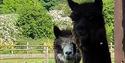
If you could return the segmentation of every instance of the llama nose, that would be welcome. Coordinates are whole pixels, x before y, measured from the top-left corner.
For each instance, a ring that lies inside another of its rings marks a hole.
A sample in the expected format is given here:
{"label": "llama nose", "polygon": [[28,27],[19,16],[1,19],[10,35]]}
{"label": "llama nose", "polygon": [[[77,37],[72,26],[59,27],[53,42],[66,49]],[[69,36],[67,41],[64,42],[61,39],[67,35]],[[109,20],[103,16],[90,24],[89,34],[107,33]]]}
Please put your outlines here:
{"label": "llama nose", "polygon": [[69,55],[73,52],[68,51],[66,52],[64,53],[68,55]]}

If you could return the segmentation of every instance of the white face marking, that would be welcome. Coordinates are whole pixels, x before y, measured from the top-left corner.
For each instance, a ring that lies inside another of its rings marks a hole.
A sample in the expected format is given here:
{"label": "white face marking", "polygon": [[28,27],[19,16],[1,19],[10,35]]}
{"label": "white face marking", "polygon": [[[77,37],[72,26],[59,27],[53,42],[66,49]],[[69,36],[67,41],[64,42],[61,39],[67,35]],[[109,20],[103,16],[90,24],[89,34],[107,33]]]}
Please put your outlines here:
{"label": "white face marking", "polygon": [[61,54],[57,54],[57,56],[61,61],[65,61],[64,56]]}
{"label": "white face marking", "polygon": [[63,52],[65,56],[68,56],[73,55],[73,45],[71,44],[65,44],[67,45],[63,48]]}
{"label": "white face marking", "polygon": [[62,41],[63,42],[61,46],[63,50],[63,54],[66,60],[68,58],[69,59],[73,58],[74,50],[73,49],[74,45],[73,44],[72,45],[73,41],[71,37],[65,37],[67,38],[61,37],[60,37]]}
{"label": "white face marking", "polygon": [[74,63],[74,60],[66,60],[64,56],[61,54],[57,54],[57,57],[62,61],[65,63]]}

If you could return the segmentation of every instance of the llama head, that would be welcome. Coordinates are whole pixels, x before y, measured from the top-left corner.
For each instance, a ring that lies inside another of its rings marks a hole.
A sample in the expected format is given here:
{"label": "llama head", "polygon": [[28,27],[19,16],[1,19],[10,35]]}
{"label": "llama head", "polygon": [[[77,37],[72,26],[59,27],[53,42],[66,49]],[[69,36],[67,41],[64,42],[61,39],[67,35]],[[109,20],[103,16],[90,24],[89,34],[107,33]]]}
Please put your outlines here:
{"label": "llama head", "polygon": [[[95,0],[95,2],[91,2],[80,4],[79,4],[75,2],[72,1],[74,0],[68,0],[69,7],[70,7],[72,12],[70,16],[72,20],[74,25],[73,26],[73,31],[76,36],[78,39],[78,41],[75,41],[77,45],[77,46],[81,47],[83,44],[82,45],[83,41],[86,41],[84,39],[87,39],[89,35],[88,34],[90,31],[90,29],[94,29],[100,25],[100,22],[102,26],[103,21],[100,19],[104,18],[102,16],[102,0]],[[79,39],[83,39],[83,40],[79,40]]]}
{"label": "llama head", "polygon": [[70,17],[71,17],[74,22],[77,22],[75,21],[79,22],[81,20],[85,20],[92,21],[96,16],[96,19],[98,15],[99,16],[101,12],[102,15],[102,7],[103,3],[102,5],[102,0],[95,0],[95,2],[91,2],[80,4],[77,3],[72,0],[68,0],[69,7],[71,8],[72,12]]}
{"label": "llama head", "polygon": [[74,57],[75,59],[76,51],[76,47],[74,43],[74,40],[72,39],[72,35],[71,31],[64,30],[60,30],[59,28],[55,26],[54,29],[54,34],[56,38],[55,40],[55,44],[57,51],[58,49],[57,55],[60,59],[61,60],[66,61],[70,61],[71,59],[71,61],[75,60]]}

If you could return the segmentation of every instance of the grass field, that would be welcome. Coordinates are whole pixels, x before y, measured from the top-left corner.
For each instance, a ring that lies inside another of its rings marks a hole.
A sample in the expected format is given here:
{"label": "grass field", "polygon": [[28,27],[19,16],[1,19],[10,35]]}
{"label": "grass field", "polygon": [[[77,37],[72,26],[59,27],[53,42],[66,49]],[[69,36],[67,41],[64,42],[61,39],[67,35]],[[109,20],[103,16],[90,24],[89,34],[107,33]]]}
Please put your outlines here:
{"label": "grass field", "polygon": [[[47,62],[43,62],[47,60],[43,59],[0,59],[0,63],[45,63]],[[55,59],[48,59],[48,63],[55,63],[54,60]],[[113,52],[111,56],[112,59],[112,63],[116,63],[113,61],[115,61],[114,58],[114,54]],[[52,55],[51,54],[51,56],[52,56]],[[81,61],[81,63],[82,63],[82,62]]]}
{"label": "grass field", "polygon": [[[43,59],[2,59],[4,60],[0,60],[0,63],[47,63],[43,61],[45,60]],[[55,63],[54,59],[50,59],[49,58],[48,63]],[[112,62],[113,63],[114,63],[114,58]],[[81,61],[80,63],[82,63]]]}
{"label": "grass field", "polygon": [[[43,59],[2,59],[4,60],[0,60],[0,63],[47,63],[43,61],[45,60]],[[55,59],[50,59],[49,58],[48,63],[55,63],[54,60]]]}

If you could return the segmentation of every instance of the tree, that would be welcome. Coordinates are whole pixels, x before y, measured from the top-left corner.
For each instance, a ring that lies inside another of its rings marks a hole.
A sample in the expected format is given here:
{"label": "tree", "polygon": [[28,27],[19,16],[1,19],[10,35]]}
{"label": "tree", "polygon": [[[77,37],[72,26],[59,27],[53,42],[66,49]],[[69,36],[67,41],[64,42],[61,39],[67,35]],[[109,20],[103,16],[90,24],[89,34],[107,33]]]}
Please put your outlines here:
{"label": "tree", "polygon": [[41,0],[42,3],[44,3],[44,7],[48,10],[52,9],[53,7],[57,5],[59,1],[62,1],[60,0]]}
{"label": "tree", "polygon": [[4,3],[3,2],[3,0],[0,0],[0,4]]}
{"label": "tree", "polygon": [[47,37],[51,37],[52,35],[52,30],[51,30],[53,26],[53,24],[51,20],[52,20],[50,16],[48,14],[47,10],[44,8],[42,2],[41,4],[39,0],[4,0],[3,3],[2,12],[5,13],[14,13],[19,14],[19,17],[17,22],[17,26],[22,28],[22,30],[21,30],[23,35],[27,37],[30,37],[34,39],[35,38],[39,38],[47,36]]}

